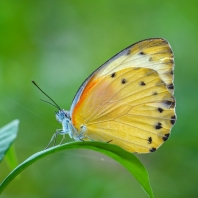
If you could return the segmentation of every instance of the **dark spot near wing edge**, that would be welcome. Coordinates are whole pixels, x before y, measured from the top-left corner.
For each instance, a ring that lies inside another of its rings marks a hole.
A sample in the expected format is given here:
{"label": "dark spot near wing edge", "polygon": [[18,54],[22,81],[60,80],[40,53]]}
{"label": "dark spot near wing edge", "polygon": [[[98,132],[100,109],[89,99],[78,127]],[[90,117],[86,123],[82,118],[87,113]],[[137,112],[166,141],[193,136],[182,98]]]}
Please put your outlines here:
{"label": "dark spot near wing edge", "polygon": [[168,139],[170,135],[171,134],[166,134],[162,137],[163,141],[169,140]]}
{"label": "dark spot near wing edge", "polygon": [[155,149],[154,147],[149,150],[151,152],[152,152],[156,151],[156,147]]}
{"label": "dark spot near wing edge", "polygon": [[174,125],[176,120],[176,116],[174,115],[172,116],[170,121],[172,125]]}
{"label": "dark spot near wing edge", "polygon": [[174,85],[172,83],[166,86],[168,87],[166,88],[170,89],[174,89]]}

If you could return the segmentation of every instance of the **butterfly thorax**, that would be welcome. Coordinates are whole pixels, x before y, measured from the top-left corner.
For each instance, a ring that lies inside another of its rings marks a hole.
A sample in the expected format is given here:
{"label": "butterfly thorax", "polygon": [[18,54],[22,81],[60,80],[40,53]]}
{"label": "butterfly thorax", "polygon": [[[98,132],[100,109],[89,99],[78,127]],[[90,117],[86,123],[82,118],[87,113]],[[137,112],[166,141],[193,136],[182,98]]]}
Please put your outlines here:
{"label": "butterfly thorax", "polygon": [[69,111],[62,109],[64,110],[59,110],[58,112],[54,112],[56,113],[55,116],[57,121],[61,123],[62,123],[64,119],[72,120],[71,119],[69,113]]}
{"label": "butterfly thorax", "polygon": [[73,138],[78,141],[80,140],[80,138],[79,134],[73,125],[71,120],[70,113],[69,111],[62,109],[64,110],[59,110],[58,113],[57,111],[55,116],[57,120],[57,121],[61,123],[62,125],[62,130],[58,132],[58,133],[62,135],[69,134],[70,138]]}

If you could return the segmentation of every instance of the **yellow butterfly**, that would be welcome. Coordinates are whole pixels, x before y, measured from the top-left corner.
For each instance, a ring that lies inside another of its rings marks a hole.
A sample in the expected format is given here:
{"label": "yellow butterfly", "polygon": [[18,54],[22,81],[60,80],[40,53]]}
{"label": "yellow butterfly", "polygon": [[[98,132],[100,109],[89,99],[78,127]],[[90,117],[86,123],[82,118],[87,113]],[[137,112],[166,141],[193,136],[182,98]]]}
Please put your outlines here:
{"label": "yellow butterfly", "polygon": [[70,111],[62,110],[56,105],[60,109],[56,114],[56,118],[62,125],[62,129],[57,131],[53,136],[50,142],[59,134],[65,135],[66,134],[78,141],[95,140],[117,145],[130,152],[144,153],[153,152],[165,141],[169,138],[170,132],[176,120],[175,107],[175,100],[173,96],[174,88],[173,81],[173,77],[174,58],[172,50],[169,44],[165,39],[159,38],[151,38],[136,43],[128,47],[120,52],[105,63],[90,75],[84,82],[79,89],[74,98]]}

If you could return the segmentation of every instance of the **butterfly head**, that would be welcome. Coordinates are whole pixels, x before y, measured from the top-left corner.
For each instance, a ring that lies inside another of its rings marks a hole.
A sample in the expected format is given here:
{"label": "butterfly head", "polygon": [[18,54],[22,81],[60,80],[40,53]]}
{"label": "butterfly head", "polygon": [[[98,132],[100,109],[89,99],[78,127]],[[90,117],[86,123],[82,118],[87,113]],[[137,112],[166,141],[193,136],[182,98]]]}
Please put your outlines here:
{"label": "butterfly head", "polygon": [[56,120],[61,123],[64,123],[62,122],[66,119],[67,120],[71,120],[70,116],[69,111],[67,111],[63,109],[64,110],[60,110],[56,112],[55,113]]}

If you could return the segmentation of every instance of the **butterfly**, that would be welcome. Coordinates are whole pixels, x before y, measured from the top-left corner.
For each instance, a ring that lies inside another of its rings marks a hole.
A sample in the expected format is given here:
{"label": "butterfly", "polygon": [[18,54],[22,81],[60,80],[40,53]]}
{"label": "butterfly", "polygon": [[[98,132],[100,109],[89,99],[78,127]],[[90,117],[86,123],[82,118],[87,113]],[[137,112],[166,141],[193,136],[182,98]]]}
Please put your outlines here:
{"label": "butterfly", "polygon": [[170,132],[176,121],[174,90],[173,82],[174,78],[173,72],[174,66],[174,56],[170,45],[165,39],[159,38],[146,39],[131,45],[114,56],[97,69],[86,79],[77,92],[73,100],[70,111],[62,109],[55,103],[58,109],[55,116],[58,122],[62,123],[62,129],[56,131],[51,140],[50,143],[55,139],[57,135],[63,135],[63,140],[66,134],[77,141],[100,141],[117,145],[130,152],[145,153],[153,152],[169,138]]}

